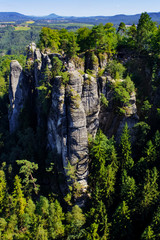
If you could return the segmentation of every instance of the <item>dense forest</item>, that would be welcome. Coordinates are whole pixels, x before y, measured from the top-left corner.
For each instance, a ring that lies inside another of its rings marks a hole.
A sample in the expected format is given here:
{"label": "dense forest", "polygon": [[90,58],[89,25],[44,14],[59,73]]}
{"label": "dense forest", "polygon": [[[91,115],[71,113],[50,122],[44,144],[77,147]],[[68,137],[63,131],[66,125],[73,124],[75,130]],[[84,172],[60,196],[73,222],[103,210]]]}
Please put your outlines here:
{"label": "dense forest", "polygon": [[[114,136],[108,137],[103,133],[103,129],[99,128],[95,137],[88,135],[89,163],[88,188],[85,194],[85,203],[82,207],[76,203],[81,194],[80,188],[72,165],[68,165],[68,174],[70,181],[68,193],[64,196],[57,183],[60,174],[56,166],[58,155],[50,152],[46,147],[46,129],[48,110],[51,103],[51,92],[56,76],[62,76],[63,85],[67,87],[69,80],[68,75],[58,58],[54,57],[52,71],[46,68],[44,74],[44,80],[39,87],[39,100],[42,105],[44,128],[38,128],[35,122],[35,109],[24,108],[20,116],[20,125],[17,131],[10,133],[8,119],[10,62],[17,59],[21,65],[28,72],[32,67],[21,49],[15,48],[7,55],[0,57],[0,239],[30,239],[45,240],[49,239],[126,240],[139,240],[160,239],[160,205],[159,201],[160,191],[160,156],[160,41],[160,28],[157,23],[153,22],[147,13],[142,13],[139,20],[138,25],[126,26],[122,21],[117,29],[110,23],[96,25],[91,28],[83,27],[73,32],[65,29],[60,30],[43,27],[37,39],[38,32],[30,30],[27,34],[32,35],[32,41],[37,41],[39,49],[45,53],[54,53],[64,55],[67,61],[72,59],[80,64],[89,53],[93,63],[100,62],[107,55],[106,65],[98,68],[95,78],[110,76],[114,81],[110,87],[114,92],[113,96],[115,112],[120,116],[126,115],[126,107],[129,103],[131,93],[136,91],[138,121],[131,130],[126,123],[119,139]],[[109,99],[101,93],[101,107],[107,109]],[[95,76],[95,72],[92,67],[86,71],[91,77]],[[12,42],[4,42],[2,50],[8,44],[12,45]],[[24,39],[20,31],[16,37]],[[52,187],[48,180],[48,179],[52,179]],[[11,29],[10,35],[14,34]]]}

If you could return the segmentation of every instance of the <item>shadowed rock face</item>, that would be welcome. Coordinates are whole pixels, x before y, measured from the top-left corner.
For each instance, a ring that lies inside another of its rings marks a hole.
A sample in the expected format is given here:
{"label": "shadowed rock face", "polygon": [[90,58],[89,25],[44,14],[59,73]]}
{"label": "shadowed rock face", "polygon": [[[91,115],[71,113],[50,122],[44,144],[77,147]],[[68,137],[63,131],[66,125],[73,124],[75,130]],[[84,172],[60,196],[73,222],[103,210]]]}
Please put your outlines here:
{"label": "shadowed rock face", "polygon": [[88,139],[86,121],[86,115],[83,103],[81,98],[83,93],[82,92],[84,79],[74,67],[69,66],[69,75],[70,79],[69,83],[66,87],[62,84],[61,77],[57,77],[53,85],[52,98],[52,104],[48,121],[48,140],[49,146],[53,151],[57,152],[62,159],[64,169],[65,173],[69,161],[73,167],[75,166],[78,181],[81,185],[83,190],[85,191],[87,187],[88,165]]}
{"label": "shadowed rock face", "polygon": [[[114,99],[113,101],[114,95],[114,91],[110,88],[110,84],[114,80],[109,77],[107,77],[107,79],[103,77],[100,78],[99,79],[99,86],[100,92],[102,92],[106,97],[108,101],[108,107],[106,108],[102,106],[101,107],[99,114],[99,125],[102,130],[108,137],[112,137],[114,135],[116,140],[119,140],[122,132],[126,122],[129,128],[130,129],[134,128],[133,127],[138,121],[136,102],[136,97],[135,92],[131,93],[129,104],[130,105],[126,106],[126,111],[124,115],[119,115],[119,114],[115,112]],[[132,130],[131,133],[132,135]]]}
{"label": "shadowed rock face", "polygon": [[9,91],[10,106],[9,115],[9,125],[10,131],[11,133],[17,130],[19,125],[19,121],[18,119],[20,112],[23,107],[24,102],[24,98],[22,90],[22,85],[23,77],[22,68],[18,62],[19,61],[12,61],[10,66],[11,70],[10,74]]}
{"label": "shadowed rock face", "polygon": [[88,133],[95,137],[97,130],[99,126],[99,120],[100,102],[98,92],[98,86],[96,78],[93,77],[88,75],[89,74],[85,74],[84,77],[84,81],[82,95],[82,101],[84,108],[86,116],[87,129]]}
{"label": "shadowed rock face", "polygon": [[[95,137],[98,128],[100,127],[107,136],[116,135],[117,139],[119,137],[126,122],[128,123],[129,128],[132,128],[137,121],[138,121],[136,105],[136,98],[134,92],[131,96],[130,103],[124,116],[121,116],[116,113],[113,105],[113,91],[109,86],[112,81],[111,78],[104,76],[99,78],[86,74],[82,75],[78,64],[73,61],[67,63],[60,54],[45,54],[40,52],[33,43],[28,48],[28,57],[27,61],[29,64],[33,64],[31,70],[25,70],[25,75],[23,74],[21,65],[16,61],[11,61],[10,87],[9,92],[10,104],[9,119],[10,131],[13,132],[18,129],[19,123],[18,119],[20,112],[23,107],[27,92],[31,85],[35,93],[35,98],[38,98],[40,92],[39,88],[41,81],[44,81],[44,72],[46,65],[50,71],[52,67],[52,58],[56,56],[61,60],[69,76],[69,82],[63,85],[62,76],[58,76],[53,79],[52,84],[51,104],[47,121],[47,142],[48,149],[57,155],[58,162],[56,162],[59,171],[67,175],[67,171],[68,161],[73,166],[75,166],[77,179],[80,184],[83,192],[85,192],[87,188],[88,164],[89,157],[88,150],[88,134]],[[85,65],[86,69],[94,70],[95,75],[98,69],[98,58],[93,55],[86,56]],[[43,127],[41,116],[42,106],[37,100],[34,101],[37,117],[37,121],[38,127]],[[109,102],[108,107],[104,107],[101,103],[100,98],[102,92]],[[107,60],[107,57],[101,60],[100,65],[104,66]],[[62,191],[66,187],[61,187]],[[81,59],[81,65],[83,65]]]}

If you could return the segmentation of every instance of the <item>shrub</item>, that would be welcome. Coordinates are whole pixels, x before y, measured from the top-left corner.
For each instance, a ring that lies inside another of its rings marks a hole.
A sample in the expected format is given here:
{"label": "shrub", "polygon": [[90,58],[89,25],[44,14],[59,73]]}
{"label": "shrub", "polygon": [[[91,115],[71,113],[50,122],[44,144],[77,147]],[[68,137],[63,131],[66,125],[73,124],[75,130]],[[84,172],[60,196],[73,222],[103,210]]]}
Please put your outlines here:
{"label": "shrub", "polygon": [[112,78],[117,79],[122,79],[126,69],[122,64],[117,62],[116,60],[113,60],[109,62],[107,66],[107,69],[106,70],[108,71]]}

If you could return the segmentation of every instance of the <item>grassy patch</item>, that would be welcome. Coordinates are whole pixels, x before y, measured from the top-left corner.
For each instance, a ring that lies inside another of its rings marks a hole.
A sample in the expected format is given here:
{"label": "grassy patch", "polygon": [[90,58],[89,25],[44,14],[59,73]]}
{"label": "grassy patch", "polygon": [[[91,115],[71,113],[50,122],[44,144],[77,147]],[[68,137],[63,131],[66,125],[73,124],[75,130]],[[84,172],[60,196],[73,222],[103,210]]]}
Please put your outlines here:
{"label": "grassy patch", "polygon": [[26,24],[32,24],[36,21],[31,21],[33,20],[30,21],[26,21]]}
{"label": "grassy patch", "polygon": [[16,28],[15,26],[15,31],[26,31],[32,29],[30,27],[18,26]]}
{"label": "grassy patch", "polygon": [[0,22],[0,24],[5,24],[16,23],[13,21],[11,22]]}

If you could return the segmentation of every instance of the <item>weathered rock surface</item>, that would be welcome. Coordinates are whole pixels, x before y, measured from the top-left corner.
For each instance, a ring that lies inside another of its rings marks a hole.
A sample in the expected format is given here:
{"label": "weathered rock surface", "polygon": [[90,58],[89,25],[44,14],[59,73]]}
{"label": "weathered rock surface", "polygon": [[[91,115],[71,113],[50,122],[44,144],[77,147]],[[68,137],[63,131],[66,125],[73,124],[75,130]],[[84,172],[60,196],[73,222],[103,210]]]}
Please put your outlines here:
{"label": "weathered rock surface", "polygon": [[[136,98],[134,93],[131,95],[130,104],[127,108],[125,115],[121,116],[115,112],[113,101],[113,90],[109,87],[113,80],[108,76],[104,76],[97,78],[96,76],[87,74],[82,75],[82,70],[84,67],[84,62],[77,59],[67,62],[60,54],[48,53],[42,53],[36,48],[35,44],[32,43],[28,48],[27,68],[24,75],[21,67],[17,61],[13,61],[11,64],[10,89],[10,103],[11,109],[9,114],[10,130],[12,132],[18,128],[18,119],[20,112],[23,107],[26,91],[23,90],[27,82],[29,89],[31,86],[37,100],[40,93],[39,87],[44,79],[44,72],[46,68],[50,71],[52,71],[52,58],[56,56],[62,61],[64,67],[63,69],[68,72],[69,77],[69,81],[66,85],[63,82],[62,76],[58,76],[52,79],[52,83],[51,104],[49,112],[48,119],[46,120],[47,128],[48,149],[58,156],[58,168],[63,174],[67,176],[67,169],[68,163],[75,167],[76,171],[75,173],[83,191],[85,192],[87,188],[88,164],[89,157],[88,150],[88,133],[95,137],[98,128],[100,127],[106,135],[110,137],[113,135],[120,136],[125,122],[127,122],[130,129],[138,121],[136,103]],[[90,69],[96,74],[99,66],[104,67],[107,61],[107,56],[105,56],[99,60],[92,52],[86,54],[85,69]],[[36,105],[37,123],[39,127],[43,127],[41,113],[42,112],[41,105],[38,101],[33,101]],[[101,93],[108,99],[108,107],[104,106],[100,101]]]}
{"label": "weathered rock surface", "polygon": [[96,78],[93,77],[88,75],[89,74],[85,74],[84,77],[83,89],[82,94],[82,100],[86,116],[87,128],[88,133],[95,137],[97,130],[99,126],[99,116],[100,106],[100,102],[98,94],[98,87]]}
{"label": "weathered rock surface", "polygon": [[131,129],[132,129],[134,125],[138,122],[138,119],[136,103],[136,97],[135,92],[132,93],[130,97],[129,103],[126,107],[125,115],[121,115],[117,112],[116,114],[114,107],[114,102],[113,100],[114,92],[110,87],[110,86],[114,80],[109,77],[108,76],[105,80],[105,77],[101,77],[100,79],[99,77],[99,86],[100,90],[106,97],[109,103],[107,108],[106,109],[103,105],[101,108],[99,116],[99,123],[100,127],[107,136],[110,137],[113,135],[115,136],[117,140],[119,139],[124,127],[125,123],[127,123],[130,130]]}
{"label": "weathered rock surface", "polygon": [[93,53],[95,52],[86,52],[85,57],[85,71],[87,70],[91,70],[96,72],[96,73],[98,72],[99,62],[97,56]]}
{"label": "weathered rock surface", "polygon": [[22,68],[18,62],[19,61],[12,61],[10,65],[10,72],[9,91],[9,98],[10,102],[9,117],[9,125],[10,131],[11,133],[17,130],[19,125],[19,116],[21,111],[23,107],[24,102],[23,87],[23,75]]}

